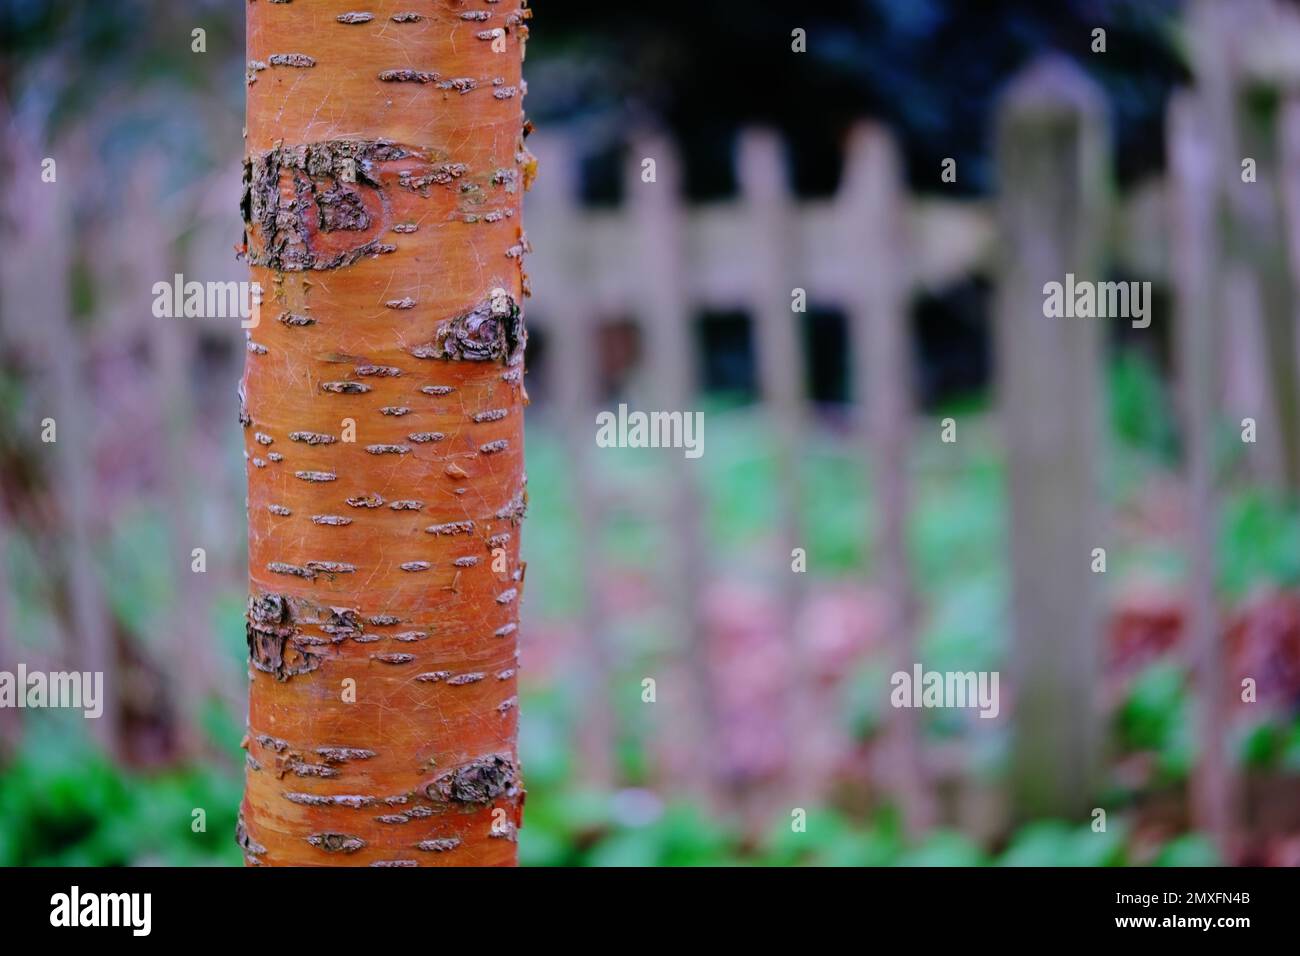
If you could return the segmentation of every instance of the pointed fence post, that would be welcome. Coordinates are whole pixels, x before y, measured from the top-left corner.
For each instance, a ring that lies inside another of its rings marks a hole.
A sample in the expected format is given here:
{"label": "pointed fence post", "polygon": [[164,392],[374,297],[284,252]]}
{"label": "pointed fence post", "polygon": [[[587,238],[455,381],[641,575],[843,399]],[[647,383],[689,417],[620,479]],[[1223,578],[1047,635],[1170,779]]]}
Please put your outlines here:
{"label": "pointed fence post", "polygon": [[[625,176],[625,198],[636,224],[641,285],[638,291],[649,366],[647,389],[653,408],[690,415],[697,400],[697,371],[685,270],[680,185],[680,165],[675,147],[665,136],[647,135],[634,139]],[[680,450],[664,450],[663,457],[667,509],[664,566],[669,611],[685,657],[683,672],[690,678],[691,771],[687,779],[707,802],[717,804],[726,797],[725,754],[722,748],[708,635],[702,613],[702,597],[708,568],[704,530],[705,511],[695,471],[701,460],[688,460]],[[655,181],[643,181],[644,159],[655,160]]]}
{"label": "pointed fence post", "polygon": [[801,632],[805,574],[791,572],[790,561],[793,548],[808,545],[803,533],[800,506],[802,498],[799,464],[802,431],[808,426],[801,315],[791,311],[791,277],[793,209],[786,182],[785,161],[778,136],[769,130],[748,130],[741,134],[738,153],[738,173],[746,214],[751,225],[753,310],[760,396],[773,439],[775,464],[774,560],[767,563],[776,577],[776,625],[789,651],[790,678],[787,685],[786,732],[786,758],[789,799],[802,807],[816,802],[820,794],[813,707],[817,704],[812,683],[809,637]]}
{"label": "pointed fence post", "polygon": [[[563,283],[565,308],[551,318],[554,387],[557,399],[557,417],[572,469],[571,498],[580,548],[575,556],[581,590],[579,684],[584,705],[576,732],[581,778],[591,787],[604,791],[617,784],[614,762],[618,734],[617,709],[614,705],[615,662],[601,576],[605,514],[594,471],[595,410],[599,399],[596,318],[585,275],[565,275]],[[538,159],[539,177],[527,200],[530,216],[548,224],[555,241],[581,242],[584,235],[579,218],[579,158],[570,137],[535,133],[529,140],[529,148]],[[574,256],[566,264],[570,270],[580,269],[585,262]]]}
{"label": "pointed fence post", "polygon": [[[848,242],[858,260],[853,270],[858,282],[848,306],[853,354],[853,379],[867,461],[875,489],[875,539],[872,550],[876,577],[883,593],[893,670],[910,673],[921,657],[917,645],[916,599],[907,543],[907,524],[911,506],[908,464],[911,443],[914,387],[907,307],[910,283],[900,157],[887,131],[873,125],[856,128],[849,143],[843,192]],[[910,834],[918,835],[935,823],[936,806],[925,768],[921,728],[917,711],[901,707],[890,714],[890,758],[895,776],[893,784]]]}
{"label": "pointed fence post", "polygon": [[1222,194],[1216,187],[1218,161],[1204,102],[1184,91],[1171,103],[1168,115],[1171,260],[1175,296],[1176,342],[1187,476],[1190,499],[1188,647],[1193,670],[1199,755],[1192,782],[1192,814],[1196,826],[1210,835],[1225,860],[1232,859],[1237,781],[1226,750],[1227,696],[1222,623],[1219,612],[1216,553],[1220,500],[1214,473],[1215,426],[1218,421],[1224,329],[1221,321],[1223,297],[1220,279]]}
{"label": "pointed fence post", "polygon": [[1067,60],[1041,60],[1015,79],[998,109],[997,150],[1002,261],[997,295],[996,340],[1000,411],[1008,455],[1013,639],[1011,687],[1015,695],[1011,795],[1015,819],[1057,816],[1086,821],[1096,783],[1101,739],[1096,694],[1102,633],[1100,579],[1090,568],[1092,550],[1108,545],[1098,509],[1099,392],[1104,324],[1117,319],[1046,317],[1045,283],[1067,283],[1067,273],[1087,281],[1101,281],[1100,242],[1106,190],[1106,134],[1102,98],[1092,82]]}

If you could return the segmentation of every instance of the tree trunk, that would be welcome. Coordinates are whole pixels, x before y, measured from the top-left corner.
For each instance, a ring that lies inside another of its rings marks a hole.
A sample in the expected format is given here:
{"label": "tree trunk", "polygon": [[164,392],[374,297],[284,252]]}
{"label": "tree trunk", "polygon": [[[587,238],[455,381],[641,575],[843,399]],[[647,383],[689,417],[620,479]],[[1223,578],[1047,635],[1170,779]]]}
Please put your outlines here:
{"label": "tree trunk", "polygon": [[522,412],[525,403],[521,197],[535,167],[523,144],[521,64],[529,14],[518,0],[413,4],[391,0],[259,1],[248,4],[247,257],[264,295],[259,324],[251,330],[241,400],[248,474],[250,695],[246,787],[238,838],[251,865],[513,865],[523,800],[516,749],[516,634],[524,567],[519,560],[519,527],[525,507]]}

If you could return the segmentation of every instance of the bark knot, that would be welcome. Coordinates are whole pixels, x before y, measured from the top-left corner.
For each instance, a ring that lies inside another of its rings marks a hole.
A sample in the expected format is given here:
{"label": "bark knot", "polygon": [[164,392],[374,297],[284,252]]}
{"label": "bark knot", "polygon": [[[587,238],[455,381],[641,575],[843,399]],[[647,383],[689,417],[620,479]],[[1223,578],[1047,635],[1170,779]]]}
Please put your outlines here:
{"label": "bark knot", "polygon": [[509,754],[493,754],[469,762],[442,774],[424,787],[425,796],[434,801],[470,804],[485,804],[499,796],[513,797],[519,792],[517,767]]}
{"label": "bark knot", "polygon": [[410,352],[418,358],[487,361],[499,360],[510,366],[520,362],[527,339],[520,306],[508,293],[499,288],[493,290],[486,299],[468,311],[442,323],[436,331],[434,340],[426,345],[414,347]]}

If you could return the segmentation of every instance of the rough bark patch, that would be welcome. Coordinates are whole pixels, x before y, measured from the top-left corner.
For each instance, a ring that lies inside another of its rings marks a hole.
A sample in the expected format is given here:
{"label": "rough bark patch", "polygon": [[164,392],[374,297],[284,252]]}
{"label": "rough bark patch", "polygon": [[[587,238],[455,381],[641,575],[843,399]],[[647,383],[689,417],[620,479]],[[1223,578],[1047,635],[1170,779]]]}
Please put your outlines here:
{"label": "rough bark patch", "polygon": [[[308,646],[331,643],[361,636],[362,626],[356,611],[349,608],[327,608],[302,599],[269,593],[249,596],[247,611],[246,633],[251,661],[254,667],[283,681],[315,670],[321,666],[324,657],[308,650]],[[323,638],[304,633],[304,628],[314,628],[328,636]]]}
{"label": "rough bark patch", "polygon": [[500,290],[494,290],[493,294],[470,310],[442,323],[437,329],[433,341],[411,349],[411,354],[418,358],[487,361],[499,360],[511,366],[520,360],[527,338],[519,305],[511,296]]}
{"label": "rough bark patch", "polygon": [[501,795],[513,796],[518,790],[517,768],[510,756],[503,754],[494,754],[470,762],[447,772],[425,785],[424,793],[430,800],[471,804],[484,804]]}

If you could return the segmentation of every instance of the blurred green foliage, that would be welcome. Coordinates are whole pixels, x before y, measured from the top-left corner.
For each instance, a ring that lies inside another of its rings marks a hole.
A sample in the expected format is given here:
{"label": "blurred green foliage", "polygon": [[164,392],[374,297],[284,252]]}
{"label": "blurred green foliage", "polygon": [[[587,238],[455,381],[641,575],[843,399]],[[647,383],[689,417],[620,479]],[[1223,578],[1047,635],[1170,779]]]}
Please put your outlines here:
{"label": "blurred green foliage", "polygon": [[1116,718],[1121,745],[1128,750],[1152,752],[1156,757],[1157,781],[1161,783],[1186,779],[1194,760],[1191,708],[1185,668],[1172,662],[1160,662],[1145,669],[1133,682]]}
{"label": "blurred green foliage", "polygon": [[[1054,821],[1034,823],[1017,832],[1004,852],[992,856],[959,832],[940,830],[909,847],[894,816],[885,810],[864,823],[831,808],[810,808],[804,832],[794,832],[788,819],[779,819],[756,845],[747,843],[738,832],[683,801],[663,804],[643,790],[604,794],[571,790],[563,740],[544,704],[524,702],[529,716],[522,741],[530,791],[525,828],[521,832],[520,855],[524,865],[643,866],[751,865],[878,866],[1114,866],[1129,863],[1122,820],[1103,833]],[[190,768],[149,775],[125,771],[109,763],[73,729],[44,719],[31,722],[24,746],[5,767],[0,788],[0,866],[238,865],[242,857],[232,838],[243,777],[231,768]],[[1168,865],[1203,865],[1214,861],[1203,841],[1188,836],[1169,842],[1156,861]],[[206,810],[205,831],[193,831],[194,809]],[[620,803],[640,808],[619,810]]]}
{"label": "blurred green foliage", "polygon": [[1127,349],[1118,353],[1109,368],[1107,395],[1111,436],[1129,448],[1147,453],[1165,464],[1173,464],[1177,453],[1175,415],[1170,396],[1155,364],[1146,354],[1135,349]]}
{"label": "blurred green foliage", "polygon": [[1230,495],[1225,502],[1219,548],[1220,587],[1230,598],[1241,598],[1252,588],[1262,584],[1286,588],[1300,586],[1300,510],[1280,500],[1278,496],[1254,489],[1243,489]]}
{"label": "blurred green foliage", "polygon": [[[520,859],[532,865],[1124,865],[1135,861],[1121,809],[1105,834],[1057,821],[1036,822],[1011,835],[1005,847],[981,847],[959,833],[941,830],[910,846],[888,806],[864,815],[830,807],[808,807],[806,832],[793,833],[789,818],[774,819],[757,839],[685,802],[656,794],[648,727],[623,711],[617,763],[625,788],[607,794],[578,787],[573,732],[583,718],[580,690],[564,672],[539,681],[524,670],[520,747],[530,789]],[[242,780],[237,749],[242,717],[211,707],[202,724],[214,755],[208,764],[149,774],[115,767],[84,740],[84,723],[27,713],[21,747],[0,765],[0,864],[239,864],[233,833]],[[917,440],[909,466],[914,503],[908,538],[924,609],[921,638],[925,658],[937,669],[997,669],[1007,652],[1004,464],[992,420],[976,406],[963,414],[958,446]],[[723,402],[707,408],[706,455],[698,461],[709,517],[706,531],[715,568],[760,581],[771,570],[760,563],[778,480],[772,448],[754,408]],[[851,434],[811,430],[797,465],[806,493],[810,578],[825,584],[869,580],[873,563],[871,485],[867,463]],[[529,422],[530,512],[523,546],[529,565],[529,615],[536,621],[571,622],[581,605],[575,492],[562,441],[543,414]],[[1196,755],[1187,674],[1182,664],[1162,660],[1129,679],[1112,723],[1120,752],[1152,756],[1152,787],[1183,784]],[[1166,474],[1178,452],[1169,429],[1155,421],[1170,413],[1165,388],[1142,361],[1121,359],[1110,375],[1111,459],[1107,473],[1110,501],[1123,505],[1152,474]],[[655,510],[662,498],[655,456],[613,451],[595,457],[600,486],[626,492],[598,544],[601,562],[617,575],[651,586],[662,567],[666,526]],[[1225,594],[1234,599],[1260,584],[1296,584],[1300,516],[1272,498],[1249,488],[1234,491],[1225,503],[1220,559]],[[98,556],[113,613],[131,634],[157,632],[154,615],[174,586],[165,551],[166,515],[154,506],[124,512]],[[614,679],[635,686],[649,661],[676,653],[657,610],[613,616],[610,637],[622,651]],[[1242,727],[1236,754],[1245,767],[1258,771],[1300,772],[1300,721],[1279,717]],[[859,741],[867,743],[884,721],[885,662],[871,660],[845,681],[833,710]],[[925,712],[926,734],[961,741],[973,773],[996,778],[1006,743],[997,732],[963,740],[969,727],[945,710]],[[11,581],[26,581],[10,610],[26,636],[43,631],[40,596],[22,541],[11,537],[7,557]],[[223,667],[243,668],[242,594],[216,596],[211,611]],[[1189,834],[1155,850],[1155,862],[1171,865],[1214,861],[1206,841]],[[1137,549],[1112,555],[1113,567],[1140,574],[1155,558]],[[190,830],[195,807],[207,810],[206,832]],[[916,434],[938,434],[938,418],[918,421]]]}
{"label": "blurred green foliage", "polygon": [[[22,745],[0,774],[0,866],[236,865],[242,859],[233,837],[243,781],[230,765],[204,765],[154,774],[130,773],[114,765],[86,739],[80,727],[45,713],[27,722]],[[202,830],[197,832],[196,810],[203,810]]]}

